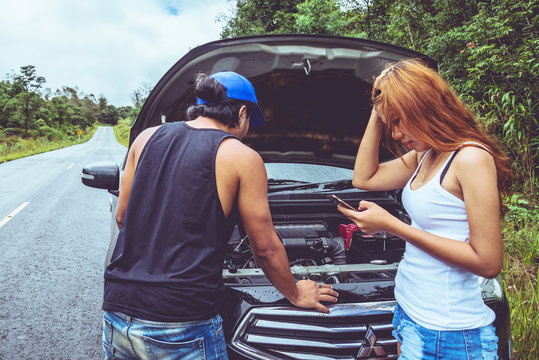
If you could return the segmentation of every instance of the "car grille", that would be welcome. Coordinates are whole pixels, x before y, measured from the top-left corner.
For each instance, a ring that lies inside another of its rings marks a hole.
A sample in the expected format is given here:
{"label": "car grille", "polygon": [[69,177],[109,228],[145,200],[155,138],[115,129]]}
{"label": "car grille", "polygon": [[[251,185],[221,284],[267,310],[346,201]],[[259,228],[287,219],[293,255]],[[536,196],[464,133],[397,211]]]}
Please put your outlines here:
{"label": "car grille", "polygon": [[254,359],[289,359],[312,360],[335,359],[397,359],[397,341],[391,336],[392,328],[392,319],[395,301],[387,302],[343,304],[329,306],[331,312],[327,314],[291,307],[260,307],[251,309],[233,334],[231,345],[236,351]]}

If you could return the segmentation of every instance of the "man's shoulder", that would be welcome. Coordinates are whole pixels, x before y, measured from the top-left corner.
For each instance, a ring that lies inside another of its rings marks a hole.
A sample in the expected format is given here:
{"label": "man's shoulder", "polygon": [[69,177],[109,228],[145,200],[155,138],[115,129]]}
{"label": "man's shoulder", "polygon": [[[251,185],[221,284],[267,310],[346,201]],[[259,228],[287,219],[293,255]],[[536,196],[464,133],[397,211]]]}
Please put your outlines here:
{"label": "man's shoulder", "polygon": [[223,140],[221,144],[220,149],[220,151],[222,147],[223,150],[237,153],[254,155],[258,155],[258,153],[254,150],[242,142],[242,141],[235,137],[228,137]]}
{"label": "man's shoulder", "polygon": [[225,139],[224,139],[219,147],[218,153],[218,157],[225,161],[238,162],[261,162],[262,160],[259,154],[254,150],[245,144],[235,137],[230,137]]}
{"label": "man's shoulder", "polygon": [[141,132],[135,139],[131,147],[130,148],[130,152],[140,153],[144,148],[146,144],[151,137],[162,125],[158,125],[158,126],[148,128]]}
{"label": "man's shoulder", "polygon": [[164,125],[159,125],[153,127],[147,128],[140,133],[135,139],[133,145],[141,144],[145,144],[148,140],[159,128],[163,126]]}

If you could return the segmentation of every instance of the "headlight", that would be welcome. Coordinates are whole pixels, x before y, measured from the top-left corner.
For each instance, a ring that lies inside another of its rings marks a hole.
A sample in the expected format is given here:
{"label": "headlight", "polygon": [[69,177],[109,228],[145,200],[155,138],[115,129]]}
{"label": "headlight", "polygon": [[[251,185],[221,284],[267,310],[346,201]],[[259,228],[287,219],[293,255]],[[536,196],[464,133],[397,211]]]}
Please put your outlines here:
{"label": "headlight", "polygon": [[481,278],[483,277],[477,277],[482,291],[481,294],[483,301],[487,302],[488,301],[502,301],[504,298],[504,294],[501,279],[498,277],[491,279]]}

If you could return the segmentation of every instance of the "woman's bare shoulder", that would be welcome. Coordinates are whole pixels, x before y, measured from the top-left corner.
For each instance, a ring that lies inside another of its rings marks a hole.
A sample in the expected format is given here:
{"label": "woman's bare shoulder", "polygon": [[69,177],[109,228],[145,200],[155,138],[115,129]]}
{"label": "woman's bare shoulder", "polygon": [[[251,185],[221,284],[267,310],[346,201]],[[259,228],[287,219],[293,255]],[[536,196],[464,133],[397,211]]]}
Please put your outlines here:
{"label": "woman's bare shoulder", "polygon": [[471,146],[465,146],[461,148],[455,157],[455,161],[456,161],[464,165],[475,165],[480,164],[485,162],[489,163],[490,162],[494,163],[493,158],[490,152],[485,149],[475,146],[469,145]]}
{"label": "woman's bare shoulder", "polygon": [[496,165],[493,156],[485,149],[474,146],[465,146],[457,153],[453,162],[458,175],[467,175],[472,176],[487,172],[494,174],[496,174]]}

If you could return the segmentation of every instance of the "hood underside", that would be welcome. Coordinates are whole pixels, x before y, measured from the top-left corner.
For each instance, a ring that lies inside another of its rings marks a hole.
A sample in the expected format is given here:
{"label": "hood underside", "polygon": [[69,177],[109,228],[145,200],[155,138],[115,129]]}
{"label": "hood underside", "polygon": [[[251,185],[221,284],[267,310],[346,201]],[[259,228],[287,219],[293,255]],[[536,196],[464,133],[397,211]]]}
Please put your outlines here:
{"label": "hood underside", "polygon": [[[323,35],[290,35],[256,36],[211,42],[193,49],[178,61],[163,77],[153,89],[131,131],[130,144],[143,129],[166,122],[180,121],[184,119],[186,109],[195,102],[194,87],[194,78],[197,73],[211,74],[221,71],[235,71],[245,76],[253,83],[260,106],[266,118],[266,124],[261,127],[252,127],[243,141],[260,153],[265,161],[318,163],[352,168],[355,155],[370,114],[370,92],[374,78],[390,63],[407,58],[419,58],[436,69],[436,63],[423,55],[403,48],[367,40]],[[381,159],[388,158],[391,154],[381,153]]]}

